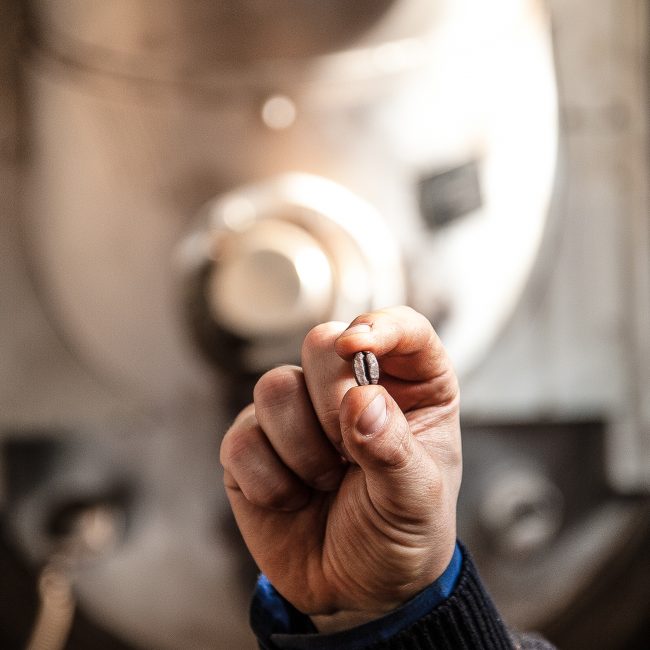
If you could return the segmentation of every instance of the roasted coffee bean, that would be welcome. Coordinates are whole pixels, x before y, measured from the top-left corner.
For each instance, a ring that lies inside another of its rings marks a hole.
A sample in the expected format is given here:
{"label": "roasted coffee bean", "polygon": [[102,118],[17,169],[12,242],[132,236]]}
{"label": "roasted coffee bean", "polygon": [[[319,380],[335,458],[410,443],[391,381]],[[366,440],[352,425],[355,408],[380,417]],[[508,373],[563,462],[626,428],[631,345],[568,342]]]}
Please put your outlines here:
{"label": "roasted coffee bean", "polygon": [[355,353],[353,361],[353,365],[356,382],[360,386],[371,384],[377,384],[379,377],[379,365],[376,357],[372,352],[366,351]]}

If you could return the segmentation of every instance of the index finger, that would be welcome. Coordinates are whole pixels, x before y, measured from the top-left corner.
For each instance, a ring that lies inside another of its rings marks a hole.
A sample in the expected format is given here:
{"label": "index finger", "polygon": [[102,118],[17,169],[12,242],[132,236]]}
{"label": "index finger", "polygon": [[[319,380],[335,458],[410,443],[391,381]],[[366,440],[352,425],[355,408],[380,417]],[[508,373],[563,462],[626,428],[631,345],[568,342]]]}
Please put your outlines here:
{"label": "index finger", "polygon": [[445,404],[456,399],[458,392],[457,380],[450,360],[439,338],[428,320],[410,307],[399,306],[366,313],[354,319],[335,341],[335,350],[342,359],[349,360],[360,350],[373,352],[379,359],[381,374],[380,382],[396,397],[401,394],[403,399],[398,399],[407,409],[419,405],[430,405]]}

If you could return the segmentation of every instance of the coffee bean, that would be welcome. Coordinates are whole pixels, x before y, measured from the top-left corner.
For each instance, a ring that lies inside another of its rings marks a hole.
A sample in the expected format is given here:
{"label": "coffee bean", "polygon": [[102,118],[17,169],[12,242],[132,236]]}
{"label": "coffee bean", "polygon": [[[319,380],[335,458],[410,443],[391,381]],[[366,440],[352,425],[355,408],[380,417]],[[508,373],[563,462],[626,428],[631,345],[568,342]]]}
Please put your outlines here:
{"label": "coffee bean", "polygon": [[353,361],[353,365],[356,382],[360,386],[378,383],[379,375],[379,365],[376,357],[372,352],[366,351],[355,353]]}

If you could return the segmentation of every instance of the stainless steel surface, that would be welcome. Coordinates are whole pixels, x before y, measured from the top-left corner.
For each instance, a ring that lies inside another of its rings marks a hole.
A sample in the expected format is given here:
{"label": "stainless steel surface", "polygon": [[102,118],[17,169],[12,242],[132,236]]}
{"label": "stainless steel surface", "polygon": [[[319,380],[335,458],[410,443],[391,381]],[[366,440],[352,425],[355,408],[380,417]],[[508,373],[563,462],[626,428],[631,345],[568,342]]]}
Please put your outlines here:
{"label": "stainless steel surface", "polygon": [[632,493],[650,488],[650,422],[648,418],[648,290],[648,178],[648,4],[637,0],[615,3],[601,0],[596,4],[576,0],[572,2],[551,2],[562,125],[559,170],[552,213],[536,266],[515,314],[501,333],[484,364],[463,381],[464,412],[469,419],[520,421],[524,419],[603,419],[608,425],[606,460],[610,480],[618,489]]}
{"label": "stainless steel surface", "polygon": [[439,4],[422,0],[363,0],[353,3],[342,0],[332,0],[326,5],[314,2],[292,2],[288,0],[227,0],[216,3],[210,0],[196,0],[190,4],[167,0],[63,0],[35,0],[31,3],[42,42],[56,55],[75,60],[81,65],[99,70],[145,77],[158,76],[190,77],[218,75],[227,65],[229,74],[236,68],[259,65],[263,68],[276,60],[298,60],[342,50],[351,44],[370,45],[428,30]]}
{"label": "stainless steel surface", "polygon": [[[430,32],[383,46],[351,47],[340,55],[326,55],[303,63],[297,76],[293,67],[281,67],[271,80],[252,80],[253,94],[223,79],[194,86],[180,77],[173,83],[144,83],[132,78],[79,67],[41,47],[32,48],[26,67],[34,140],[39,143],[31,162],[25,209],[30,258],[58,329],[87,365],[107,380],[159,400],[181,392],[205,393],[206,370],[187,335],[174,259],[175,248],[191,229],[193,216],[206,201],[252,181],[297,171],[323,177],[343,186],[376,209],[407,263],[407,298],[411,304],[436,320],[461,374],[479,362],[513,309],[532,266],[546,219],[554,174],[557,134],[556,98],[548,19],[537,2],[518,2],[494,12],[475,0],[442,4]],[[470,160],[477,161],[482,194],[480,207],[440,230],[427,227],[419,213],[417,186],[422,177]],[[259,111],[279,89],[295,104],[298,117],[291,128],[279,131],[267,127]]]}

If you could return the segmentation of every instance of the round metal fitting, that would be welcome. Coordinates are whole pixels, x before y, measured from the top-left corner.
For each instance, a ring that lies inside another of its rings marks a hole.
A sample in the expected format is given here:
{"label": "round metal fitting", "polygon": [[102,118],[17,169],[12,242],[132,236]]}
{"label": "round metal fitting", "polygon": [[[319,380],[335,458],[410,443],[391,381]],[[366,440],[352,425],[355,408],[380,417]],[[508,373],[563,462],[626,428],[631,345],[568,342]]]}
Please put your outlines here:
{"label": "round metal fitting", "polygon": [[510,468],[500,472],[489,482],[482,501],[480,510],[481,524],[495,546],[503,553],[509,555],[526,555],[541,550],[552,541],[559,529],[562,520],[563,508],[563,497],[558,487],[543,473],[525,468]]}
{"label": "round metal fitting", "polygon": [[295,173],[280,176],[263,183],[244,186],[210,201],[201,212],[198,225],[182,244],[178,256],[187,271],[205,278],[202,294],[207,313],[215,328],[244,342],[239,361],[240,369],[257,373],[278,363],[294,360],[306,331],[318,323],[331,320],[349,321],[364,311],[406,301],[405,282],[397,242],[381,216],[370,204],[346,188],[324,177]]}

